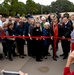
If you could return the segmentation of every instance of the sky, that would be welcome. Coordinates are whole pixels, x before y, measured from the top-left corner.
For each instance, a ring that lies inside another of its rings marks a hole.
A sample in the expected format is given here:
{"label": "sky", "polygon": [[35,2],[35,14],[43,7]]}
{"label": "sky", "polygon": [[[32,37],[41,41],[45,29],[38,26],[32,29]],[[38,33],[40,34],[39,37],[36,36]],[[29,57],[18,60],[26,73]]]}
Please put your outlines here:
{"label": "sky", "polygon": [[[55,0],[32,0],[35,1],[37,3],[39,3],[45,5],[50,5],[52,1],[57,1]],[[26,3],[26,0],[18,0],[23,2]],[[68,0],[70,1],[74,3],[74,0]]]}

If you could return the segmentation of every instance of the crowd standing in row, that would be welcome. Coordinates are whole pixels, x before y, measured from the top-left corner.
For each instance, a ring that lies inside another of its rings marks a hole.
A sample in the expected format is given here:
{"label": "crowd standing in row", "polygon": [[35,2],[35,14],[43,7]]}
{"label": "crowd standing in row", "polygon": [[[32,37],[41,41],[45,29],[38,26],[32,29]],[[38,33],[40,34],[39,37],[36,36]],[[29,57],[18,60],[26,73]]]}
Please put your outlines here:
{"label": "crowd standing in row", "polygon": [[[3,51],[5,58],[8,58],[11,62],[13,59],[13,57],[18,56],[21,58],[25,58],[23,57],[27,55],[24,52],[24,45],[26,44],[25,41],[27,41],[27,48],[28,56],[32,57],[36,59],[37,62],[42,61],[43,58],[47,59],[47,56],[51,56],[51,54],[49,52],[49,48],[50,44],[52,46],[53,58],[56,62],[58,57],[57,53],[58,49],[58,45],[59,41],[61,41],[61,45],[63,53],[63,54],[59,55],[64,57],[62,58],[65,59],[67,58],[70,51],[71,50],[69,49],[74,50],[74,41],[73,39],[71,40],[68,39],[68,40],[65,38],[74,38],[74,15],[71,15],[70,17],[67,15],[63,15],[59,18],[57,14],[56,14],[53,16],[52,17],[50,13],[47,17],[43,16],[38,16],[34,17],[30,15],[28,15],[24,17],[16,16],[15,18],[10,16],[7,18],[1,16],[3,15],[0,15],[0,36],[29,36],[29,38],[6,38],[2,37],[0,38],[1,40],[2,45],[3,49]],[[50,37],[51,35],[51,38],[32,38],[32,36],[38,37],[36,36],[43,37],[48,36]],[[60,38],[57,38],[58,37]],[[61,38],[63,39],[60,39]]]}

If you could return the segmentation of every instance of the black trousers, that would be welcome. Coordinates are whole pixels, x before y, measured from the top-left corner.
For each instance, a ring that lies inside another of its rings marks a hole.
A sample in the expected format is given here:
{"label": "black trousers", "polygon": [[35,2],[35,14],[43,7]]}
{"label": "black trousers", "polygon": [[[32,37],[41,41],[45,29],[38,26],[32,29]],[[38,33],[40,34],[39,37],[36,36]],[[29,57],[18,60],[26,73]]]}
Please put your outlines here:
{"label": "black trousers", "polygon": [[17,38],[16,41],[17,46],[19,55],[22,56],[20,55],[24,55],[24,39],[20,38]]}
{"label": "black trousers", "polygon": [[8,51],[7,47],[7,43],[5,42],[3,43],[2,44],[3,48],[3,52],[6,57],[7,55],[7,49]]}
{"label": "black trousers", "polygon": [[18,51],[20,56],[23,55],[24,55],[24,45],[18,44],[17,43],[18,47]]}
{"label": "black trousers", "polygon": [[43,45],[43,56],[47,56],[48,55],[49,45]]}
{"label": "black trousers", "polygon": [[30,39],[26,39],[27,41],[27,51],[29,56],[31,56],[30,49]]}
{"label": "black trousers", "polygon": [[63,50],[64,56],[68,56],[68,54],[70,51],[70,41],[64,40],[63,40],[62,39],[61,44]]}
{"label": "black trousers", "polygon": [[11,59],[13,54],[13,47],[14,41],[13,40],[9,40],[7,41],[8,45],[7,43],[8,51],[8,55],[9,59]]}
{"label": "black trousers", "polygon": [[42,52],[41,45],[42,41],[40,40],[36,40],[34,45],[35,47],[36,60],[40,60],[42,56]]}
{"label": "black trousers", "polygon": [[14,42],[12,48],[13,52],[13,56],[15,56],[16,55],[15,48],[16,47]]}

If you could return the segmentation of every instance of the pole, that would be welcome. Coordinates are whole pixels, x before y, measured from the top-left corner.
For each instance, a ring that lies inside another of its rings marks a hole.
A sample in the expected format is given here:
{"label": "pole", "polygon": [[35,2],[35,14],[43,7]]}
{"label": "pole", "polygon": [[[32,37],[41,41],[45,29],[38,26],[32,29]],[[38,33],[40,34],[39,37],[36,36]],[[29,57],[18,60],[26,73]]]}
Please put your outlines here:
{"label": "pole", "polygon": [[41,5],[41,14],[43,14],[43,5]]}

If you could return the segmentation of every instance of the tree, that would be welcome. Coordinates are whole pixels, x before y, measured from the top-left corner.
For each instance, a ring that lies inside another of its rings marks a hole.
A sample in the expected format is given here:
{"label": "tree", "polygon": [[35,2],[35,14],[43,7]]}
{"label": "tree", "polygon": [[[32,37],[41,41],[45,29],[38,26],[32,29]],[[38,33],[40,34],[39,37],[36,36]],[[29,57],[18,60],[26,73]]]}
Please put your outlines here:
{"label": "tree", "polygon": [[20,14],[21,15],[26,13],[25,4],[22,2],[18,2],[18,0],[5,0],[4,3],[4,7],[6,7],[8,9],[9,13],[9,15],[14,16],[18,14]]}
{"label": "tree", "polygon": [[[0,6],[0,14],[4,15],[5,16],[10,16],[8,15],[14,16],[18,15],[16,14],[24,15],[28,13],[37,14],[41,14],[42,11],[43,13],[43,14],[51,12],[53,12],[53,13],[57,11],[60,12],[73,12],[74,10],[74,4],[71,2],[67,0],[57,0],[52,2],[51,5],[47,6],[43,5],[41,5],[38,3],[36,3],[32,0],[27,0],[25,5],[23,2],[18,2],[18,0],[5,0]],[[41,11],[41,9],[42,9],[42,10]]]}
{"label": "tree", "polygon": [[60,11],[58,12],[66,12],[73,11],[74,7],[73,3],[67,0],[58,0],[56,1],[51,3],[51,8],[52,10],[50,11],[55,12],[58,10]]}
{"label": "tree", "polygon": [[39,10],[37,9],[36,8],[36,3],[32,0],[27,0],[26,3],[26,9],[28,14],[28,12],[34,14]]}

